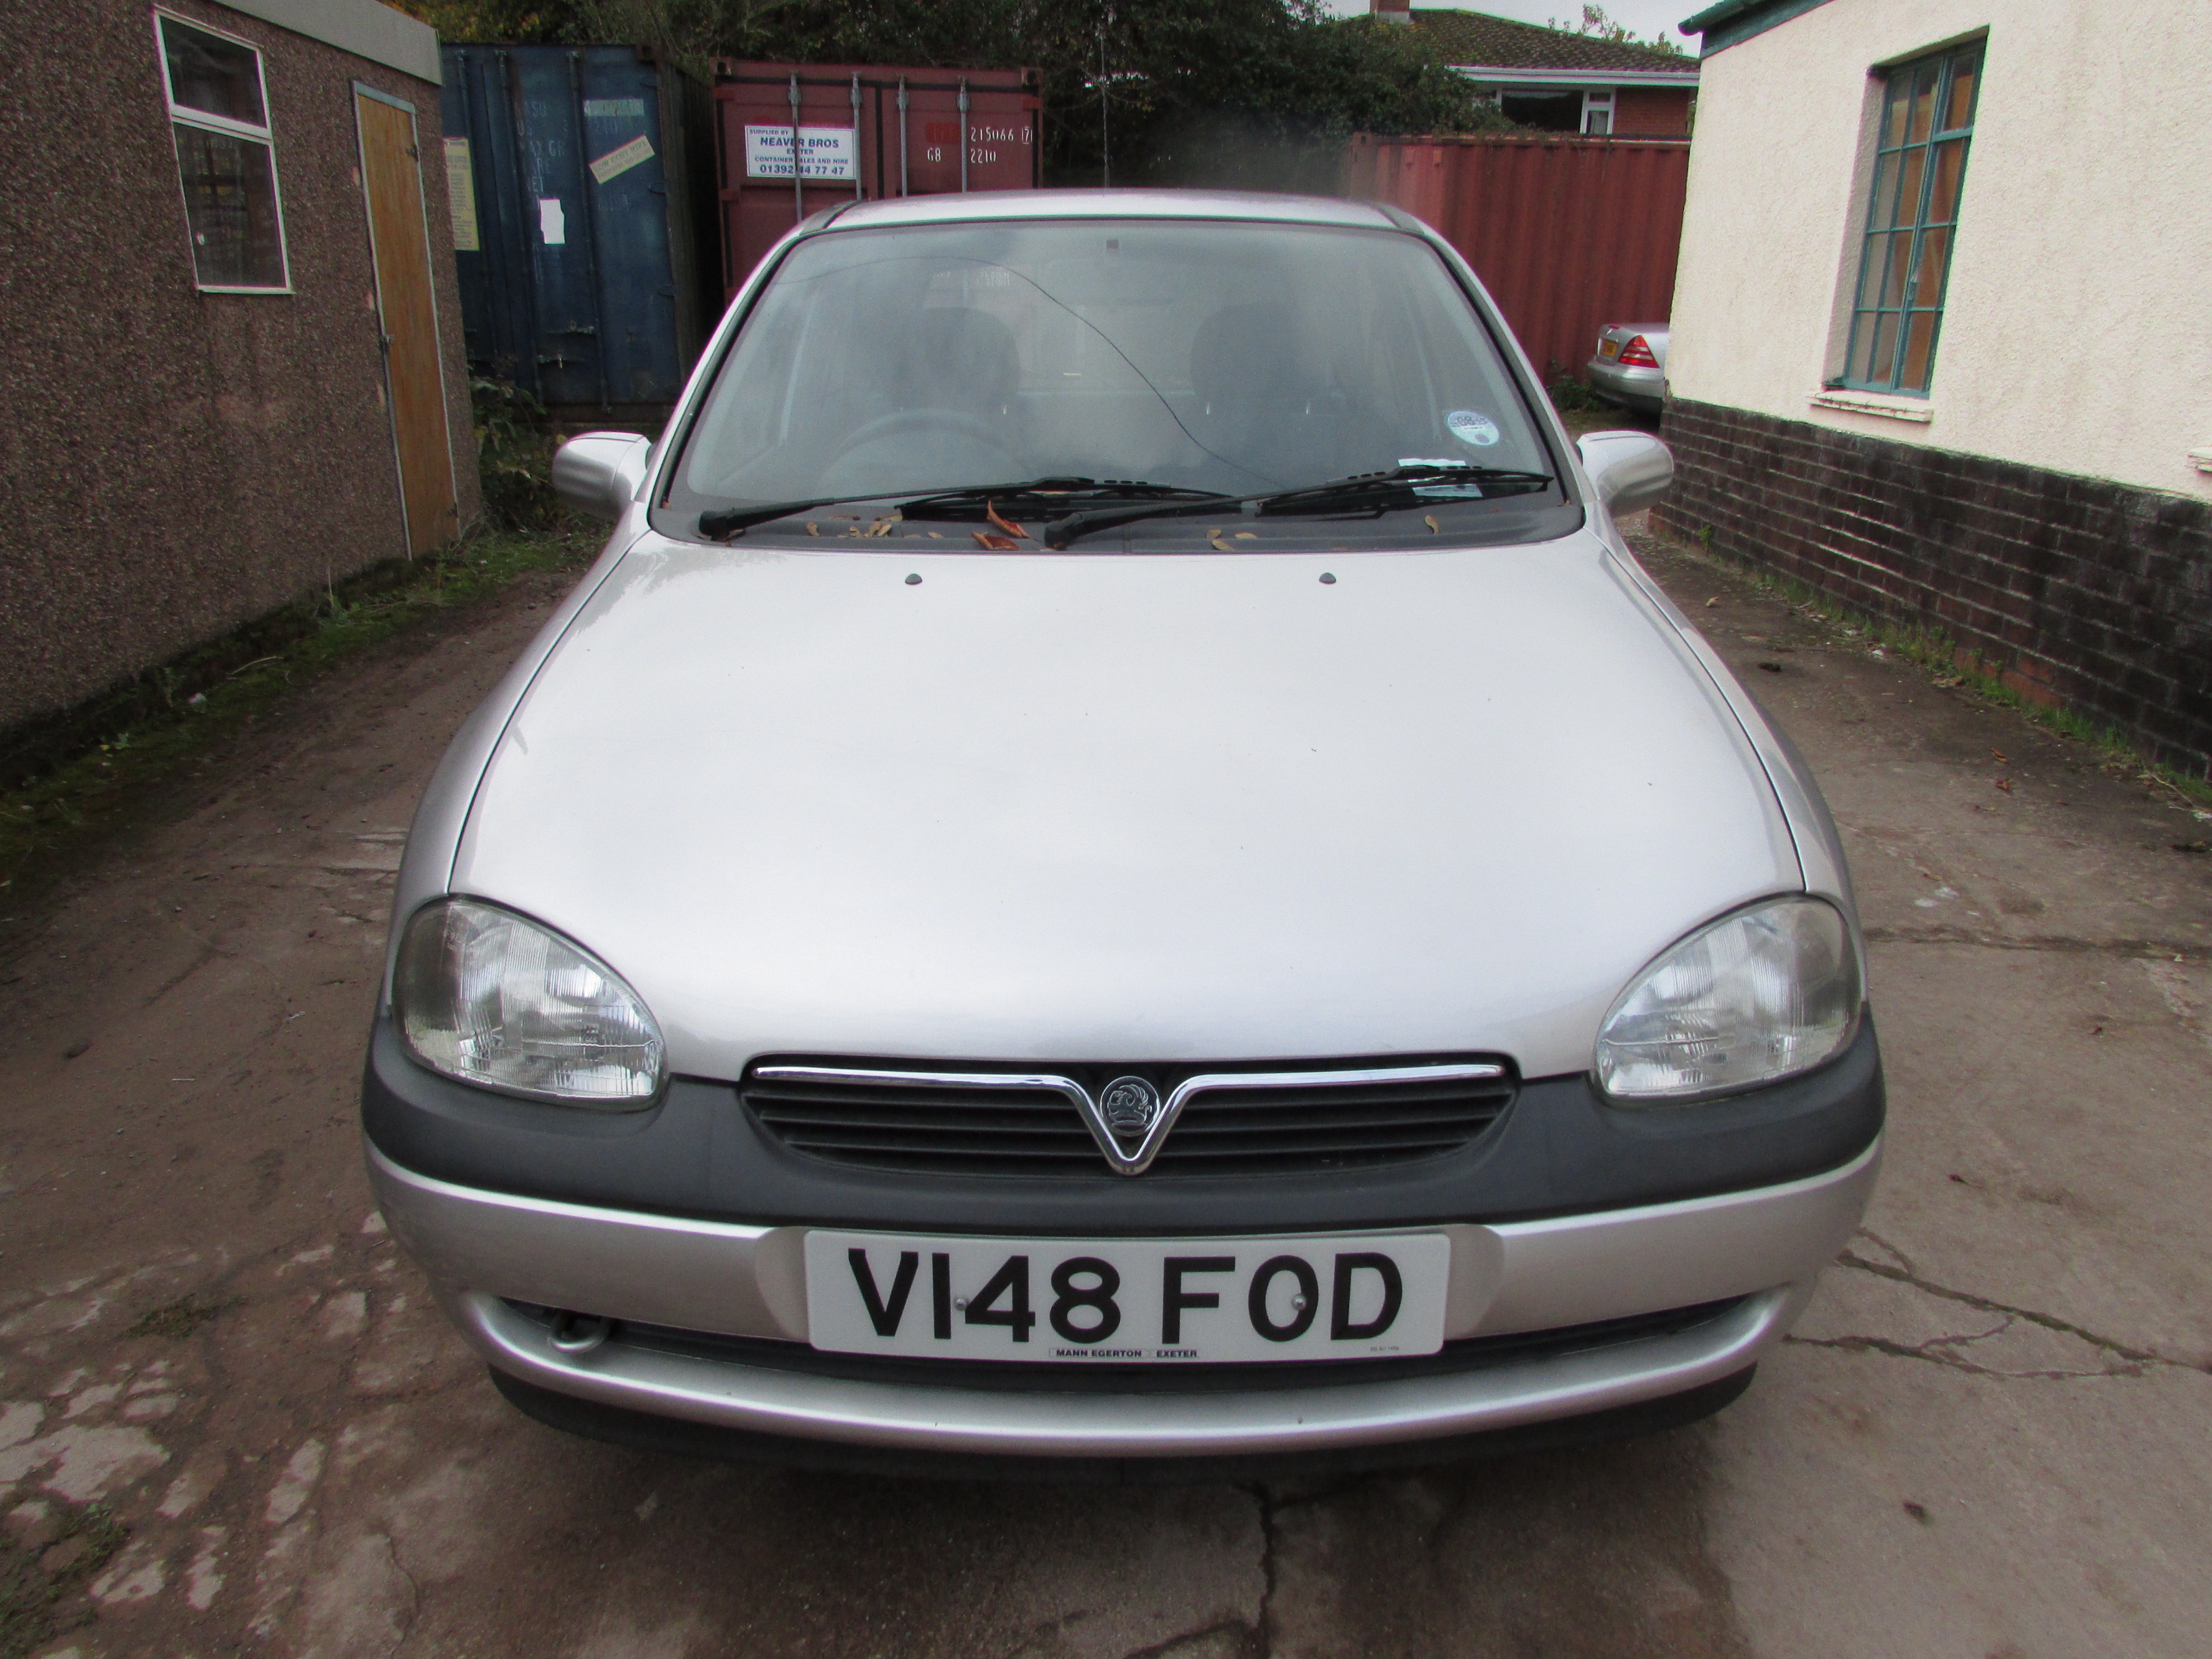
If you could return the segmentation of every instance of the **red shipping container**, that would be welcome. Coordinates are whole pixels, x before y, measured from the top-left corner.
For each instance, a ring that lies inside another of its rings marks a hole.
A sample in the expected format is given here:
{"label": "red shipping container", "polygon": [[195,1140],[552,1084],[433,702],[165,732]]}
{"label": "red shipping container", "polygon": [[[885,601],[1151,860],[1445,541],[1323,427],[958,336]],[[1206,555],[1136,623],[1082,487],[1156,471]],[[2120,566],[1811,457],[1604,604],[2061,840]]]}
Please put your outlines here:
{"label": "red shipping container", "polygon": [[775,240],[805,216],[842,200],[1037,187],[1041,179],[1039,70],[979,70],[717,61],[715,94],[726,302]]}
{"label": "red shipping container", "polygon": [[1662,323],[1669,317],[1686,198],[1689,141],[1480,135],[1390,138],[1356,135],[1347,147],[1343,176],[1345,194],[1399,205],[1437,229],[1477,271],[1540,374],[1578,376],[1608,323]]}

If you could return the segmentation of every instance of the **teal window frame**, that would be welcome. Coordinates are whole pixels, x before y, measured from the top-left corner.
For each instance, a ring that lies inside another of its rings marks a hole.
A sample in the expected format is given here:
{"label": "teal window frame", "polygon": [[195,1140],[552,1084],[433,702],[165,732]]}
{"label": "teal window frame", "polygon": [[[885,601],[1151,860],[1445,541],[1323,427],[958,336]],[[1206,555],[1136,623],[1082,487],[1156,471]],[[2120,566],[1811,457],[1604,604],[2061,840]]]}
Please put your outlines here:
{"label": "teal window frame", "polygon": [[1978,40],[1896,65],[1886,71],[1844,372],[1832,384],[1850,389],[1925,398],[1931,386],[1982,76],[1984,46]]}

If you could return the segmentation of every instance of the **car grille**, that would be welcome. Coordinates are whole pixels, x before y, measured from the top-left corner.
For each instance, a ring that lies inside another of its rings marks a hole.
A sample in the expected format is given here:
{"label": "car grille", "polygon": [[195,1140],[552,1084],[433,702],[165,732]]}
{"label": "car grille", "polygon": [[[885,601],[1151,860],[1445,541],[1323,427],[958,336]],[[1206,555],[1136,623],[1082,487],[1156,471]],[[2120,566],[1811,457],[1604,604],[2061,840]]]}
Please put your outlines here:
{"label": "car grille", "polygon": [[[1237,1082],[1195,1092],[1166,1134],[1149,1173],[1154,1176],[1227,1176],[1332,1171],[1395,1165],[1464,1149],[1498,1120],[1514,1098],[1515,1079],[1503,1063],[1394,1060],[1389,1062],[1303,1063],[1279,1085],[1261,1082],[1277,1074],[1249,1067],[1235,1073],[1199,1067],[1056,1067],[1048,1085],[1030,1073],[934,1073],[897,1062],[779,1059],[757,1064],[740,1085],[743,1101],[768,1134],[794,1152],[848,1165],[922,1173],[1107,1179],[1112,1175],[1069,1090],[1099,1091],[1109,1079],[1136,1070],[1166,1094],[1183,1078],[1203,1072]],[[1487,1076],[1439,1078],[1434,1073],[1454,1066]],[[805,1079],[761,1076],[762,1070],[811,1073]]]}

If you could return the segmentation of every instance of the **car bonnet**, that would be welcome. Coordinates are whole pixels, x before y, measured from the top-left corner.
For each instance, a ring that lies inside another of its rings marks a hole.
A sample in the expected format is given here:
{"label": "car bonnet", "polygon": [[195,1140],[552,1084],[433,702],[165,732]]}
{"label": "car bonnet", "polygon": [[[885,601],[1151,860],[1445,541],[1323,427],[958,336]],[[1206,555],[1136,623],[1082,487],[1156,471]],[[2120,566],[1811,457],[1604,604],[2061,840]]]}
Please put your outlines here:
{"label": "car bonnet", "polygon": [[532,914],[599,954],[642,994],[663,1025],[676,1072],[730,1078],[762,1052],[1018,1060],[1273,1058],[1478,1051],[1509,1054],[1528,1076],[1584,1070],[1598,1021],[1628,976],[1688,927],[1743,902],[1801,884],[1790,836],[1745,732],[1676,630],[1588,532],[1535,546],[1324,555],[1017,556],[704,547],[645,537],[589,599],[534,679],[490,757],[456,853],[451,886]]}

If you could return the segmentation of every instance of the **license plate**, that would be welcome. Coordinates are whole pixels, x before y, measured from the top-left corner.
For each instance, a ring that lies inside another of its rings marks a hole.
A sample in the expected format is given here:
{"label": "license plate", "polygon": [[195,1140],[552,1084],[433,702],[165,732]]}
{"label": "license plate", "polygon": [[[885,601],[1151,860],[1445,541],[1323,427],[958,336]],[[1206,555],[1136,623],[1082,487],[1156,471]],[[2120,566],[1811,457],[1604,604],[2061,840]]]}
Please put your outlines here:
{"label": "license plate", "polygon": [[804,1241],[811,1342],[816,1349],[842,1352],[1062,1364],[1173,1364],[1315,1360],[1435,1353],[1442,1345],[1450,1243],[1441,1232],[1279,1237],[1054,1240],[896,1236],[811,1231]]}
{"label": "license plate", "polygon": [[1620,347],[1618,343],[1610,339],[1601,340],[1599,349],[1600,356],[1609,359],[1617,356]]}

